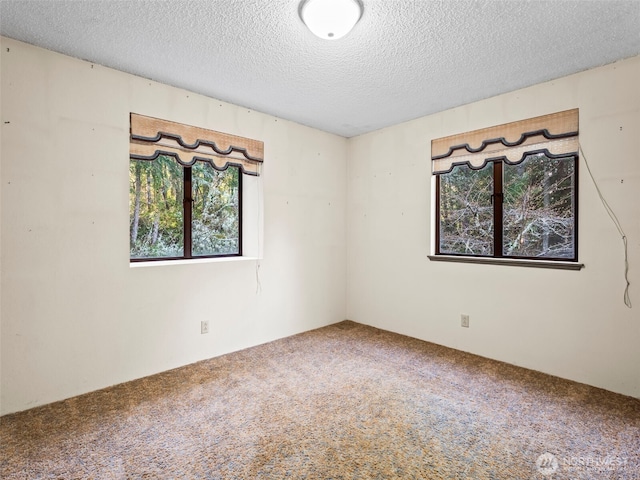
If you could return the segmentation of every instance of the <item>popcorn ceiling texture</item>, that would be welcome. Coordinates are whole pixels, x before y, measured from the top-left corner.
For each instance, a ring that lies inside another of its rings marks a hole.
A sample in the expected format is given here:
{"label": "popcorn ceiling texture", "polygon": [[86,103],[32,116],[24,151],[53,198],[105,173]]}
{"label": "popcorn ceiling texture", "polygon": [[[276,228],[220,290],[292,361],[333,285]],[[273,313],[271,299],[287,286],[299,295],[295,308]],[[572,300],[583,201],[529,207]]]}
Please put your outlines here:
{"label": "popcorn ceiling texture", "polygon": [[298,0],[114,1],[43,1],[1,0],[0,7],[2,35],[283,118],[348,137],[640,54],[640,1],[628,1],[488,1],[364,0],[364,16],[349,35],[337,41],[321,41],[308,31],[298,16]]}

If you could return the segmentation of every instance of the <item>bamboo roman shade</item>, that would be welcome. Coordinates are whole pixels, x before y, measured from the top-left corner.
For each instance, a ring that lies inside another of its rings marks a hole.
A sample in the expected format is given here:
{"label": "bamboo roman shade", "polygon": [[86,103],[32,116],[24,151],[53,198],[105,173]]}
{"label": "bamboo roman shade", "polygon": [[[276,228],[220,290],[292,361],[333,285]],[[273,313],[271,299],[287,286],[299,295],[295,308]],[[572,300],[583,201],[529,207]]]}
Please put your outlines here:
{"label": "bamboo roman shade", "polygon": [[130,158],[134,160],[152,160],[161,155],[171,156],[184,166],[191,166],[197,161],[204,161],[209,163],[218,170],[223,170],[229,166],[239,166],[244,174],[259,176],[259,166],[263,162],[264,152],[264,144],[260,141],[218,132],[206,129],[131,113],[130,118]]}
{"label": "bamboo roman shade", "polygon": [[565,111],[446,137],[432,140],[432,170],[434,174],[448,173],[457,165],[465,164],[474,169],[482,168],[488,161],[503,160],[511,164],[516,164],[524,160],[527,155],[537,153],[544,153],[549,156],[565,156],[578,153],[578,109]]}

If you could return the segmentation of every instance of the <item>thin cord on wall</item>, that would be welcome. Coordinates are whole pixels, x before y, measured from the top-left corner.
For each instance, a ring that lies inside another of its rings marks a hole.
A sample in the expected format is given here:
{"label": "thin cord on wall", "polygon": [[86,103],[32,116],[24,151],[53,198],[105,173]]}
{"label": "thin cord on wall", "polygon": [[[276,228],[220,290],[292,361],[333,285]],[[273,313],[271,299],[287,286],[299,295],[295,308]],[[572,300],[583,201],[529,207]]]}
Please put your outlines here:
{"label": "thin cord on wall", "polygon": [[256,258],[256,268],[255,272],[256,278],[256,295],[258,295],[262,290],[259,271],[260,269],[260,260]]}
{"label": "thin cord on wall", "polygon": [[624,303],[628,308],[632,308],[632,305],[629,292],[630,286],[630,282],[628,278],[629,265],[628,258],[628,242],[627,237],[615,213],[604,197],[595,179],[581,145],[579,145],[579,150],[589,174],[595,187],[599,197],[607,213],[621,236],[624,247],[624,279],[626,283],[623,297]]}
{"label": "thin cord on wall", "polygon": [[262,291],[260,276],[260,265],[261,243],[261,237],[262,233],[261,224],[261,208],[263,195],[262,182],[262,164],[258,165],[257,198],[257,233],[257,253],[255,273],[256,277],[256,295]]}

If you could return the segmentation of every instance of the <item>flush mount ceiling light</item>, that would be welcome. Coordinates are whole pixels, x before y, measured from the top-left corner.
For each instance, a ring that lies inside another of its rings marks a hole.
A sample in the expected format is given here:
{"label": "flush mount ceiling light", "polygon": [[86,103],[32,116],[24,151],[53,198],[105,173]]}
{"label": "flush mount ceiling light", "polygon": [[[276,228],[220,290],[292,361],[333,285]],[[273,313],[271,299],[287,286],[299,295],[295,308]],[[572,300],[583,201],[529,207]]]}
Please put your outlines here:
{"label": "flush mount ceiling light", "polygon": [[301,18],[310,31],[320,38],[330,40],[336,40],[348,34],[359,20],[362,14],[363,6],[360,0],[302,0],[299,9],[299,13]]}

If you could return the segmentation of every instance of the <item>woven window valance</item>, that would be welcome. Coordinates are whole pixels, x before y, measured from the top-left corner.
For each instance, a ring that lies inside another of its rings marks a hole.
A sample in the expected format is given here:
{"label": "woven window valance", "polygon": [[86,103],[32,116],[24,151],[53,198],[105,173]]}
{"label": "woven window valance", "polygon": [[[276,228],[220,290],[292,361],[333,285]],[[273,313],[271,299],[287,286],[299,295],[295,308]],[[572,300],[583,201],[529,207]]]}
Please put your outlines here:
{"label": "woven window valance", "polygon": [[578,109],[574,109],[520,121],[514,122],[432,140],[431,146],[432,154],[432,173],[437,174],[450,172],[454,166],[465,164],[475,169],[483,168],[489,161],[502,160],[510,164],[518,164],[528,155],[542,152],[551,157],[578,154]]}
{"label": "woven window valance", "polygon": [[191,166],[197,161],[204,161],[209,163],[218,170],[223,170],[230,166],[240,167],[243,173],[256,176],[259,174],[259,166],[263,162],[264,150],[263,142],[206,129],[131,113],[130,118],[130,158],[136,160],[153,160],[161,155],[167,155],[173,157],[184,166]]}

